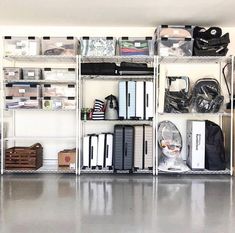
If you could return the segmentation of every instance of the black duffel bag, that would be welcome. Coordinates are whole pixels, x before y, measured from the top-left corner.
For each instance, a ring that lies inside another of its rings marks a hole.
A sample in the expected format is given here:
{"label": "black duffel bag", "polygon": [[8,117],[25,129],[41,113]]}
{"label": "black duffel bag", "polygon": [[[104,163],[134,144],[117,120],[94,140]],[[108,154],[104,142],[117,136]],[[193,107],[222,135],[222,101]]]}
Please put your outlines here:
{"label": "black duffel bag", "polygon": [[208,120],[206,120],[205,144],[205,168],[209,170],[225,170],[226,168],[226,159],[224,143],[224,138],[223,133],[219,125],[215,124],[215,123]]}
{"label": "black duffel bag", "polygon": [[114,63],[82,63],[81,66],[81,74],[84,75],[116,75],[117,73],[116,64]]}

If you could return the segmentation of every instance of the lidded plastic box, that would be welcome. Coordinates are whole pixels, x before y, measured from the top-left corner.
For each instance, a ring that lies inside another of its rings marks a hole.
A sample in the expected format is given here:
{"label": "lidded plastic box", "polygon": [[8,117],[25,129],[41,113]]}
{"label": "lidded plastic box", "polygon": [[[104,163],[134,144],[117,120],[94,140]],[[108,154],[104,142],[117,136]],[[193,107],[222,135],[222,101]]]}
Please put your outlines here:
{"label": "lidded plastic box", "polygon": [[182,56],[192,56],[193,48],[193,39],[187,38],[162,38],[157,40],[156,49],[157,55],[162,56],[177,56],[175,57]]}
{"label": "lidded plastic box", "polygon": [[84,56],[113,56],[115,55],[116,47],[116,39],[115,39],[112,37],[82,37],[81,42],[81,54]]}
{"label": "lidded plastic box", "polygon": [[44,68],[43,71],[43,79],[46,80],[58,81],[63,80],[74,81],[76,80],[76,76],[75,69],[73,68]]}
{"label": "lidded plastic box", "polygon": [[41,78],[41,69],[39,68],[23,68],[23,79],[26,80],[40,80]]}
{"label": "lidded plastic box", "polygon": [[19,37],[5,36],[4,39],[4,55],[7,56],[31,56],[40,55],[40,42],[39,38],[35,37]]}
{"label": "lidded plastic box", "polygon": [[69,56],[73,56],[77,55],[78,51],[78,42],[76,38],[72,37],[43,37],[42,40],[42,54],[45,55],[56,55]]}
{"label": "lidded plastic box", "polygon": [[152,37],[121,37],[123,38],[119,38],[119,54],[122,56],[134,56],[143,55],[147,56],[149,55],[153,55],[153,42]]}
{"label": "lidded plastic box", "polygon": [[22,77],[22,70],[21,68],[9,67],[5,67],[4,69],[3,67],[4,79],[9,81],[12,80],[20,80]]}

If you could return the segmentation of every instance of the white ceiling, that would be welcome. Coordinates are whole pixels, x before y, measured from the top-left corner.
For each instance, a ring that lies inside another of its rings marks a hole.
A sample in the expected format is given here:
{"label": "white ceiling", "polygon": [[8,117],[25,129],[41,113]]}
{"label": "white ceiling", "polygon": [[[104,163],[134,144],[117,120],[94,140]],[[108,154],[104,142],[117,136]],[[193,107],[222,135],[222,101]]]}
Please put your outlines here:
{"label": "white ceiling", "polygon": [[0,0],[0,25],[31,25],[44,26],[123,26],[154,27],[160,24],[182,24],[205,25],[235,26],[235,13],[234,15],[235,4],[235,0],[148,0]]}

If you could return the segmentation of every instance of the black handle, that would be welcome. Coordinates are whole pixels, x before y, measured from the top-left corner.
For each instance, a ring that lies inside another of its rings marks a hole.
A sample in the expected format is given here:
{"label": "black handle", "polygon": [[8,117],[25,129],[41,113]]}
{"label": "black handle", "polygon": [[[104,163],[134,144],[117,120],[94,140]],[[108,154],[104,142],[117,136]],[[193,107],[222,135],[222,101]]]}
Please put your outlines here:
{"label": "black handle", "polygon": [[91,159],[93,159],[93,146],[91,146]]}
{"label": "black handle", "polygon": [[128,107],[130,107],[130,93],[128,93]]}
{"label": "black handle", "polygon": [[109,145],[107,145],[106,148],[106,158],[108,158]]}
{"label": "black handle", "polygon": [[127,156],[127,143],[125,143],[125,152],[124,156]]}
{"label": "black handle", "polygon": [[148,144],[146,140],[145,142],[145,154],[149,153],[148,152]]}
{"label": "black handle", "polygon": [[149,95],[147,93],[146,99],[146,103],[147,101],[146,105],[148,108],[149,102]]}

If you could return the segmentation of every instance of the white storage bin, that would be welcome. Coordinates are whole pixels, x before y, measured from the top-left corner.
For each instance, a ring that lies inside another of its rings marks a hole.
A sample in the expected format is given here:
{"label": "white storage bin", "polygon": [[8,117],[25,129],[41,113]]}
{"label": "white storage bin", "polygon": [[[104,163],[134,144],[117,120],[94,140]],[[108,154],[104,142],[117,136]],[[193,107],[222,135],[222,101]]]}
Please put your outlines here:
{"label": "white storage bin", "polygon": [[64,98],[48,97],[44,97],[42,101],[42,108],[46,110],[57,110],[61,109],[68,110],[74,110],[76,106],[76,104],[75,97]]}
{"label": "white storage bin", "polygon": [[42,87],[42,96],[45,97],[75,97],[75,85],[67,84],[44,84]]}
{"label": "white storage bin", "polygon": [[39,98],[41,93],[41,90],[40,85],[36,84],[16,84],[8,83],[10,84],[6,84],[5,89],[5,94],[6,96],[19,97],[34,97]]}
{"label": "white storage bin", "polygon": [[162,56],[177,56],[175,57],[182,56],[192,56],[193,48],[193,39],[187,38],[180,38],[176,39],[170,38],[162,38],[157,40],[156,48],[157,52],[157,55]]}
{"label": "white storage bin", "polygon": [[73,37],[43,37],[42,40],[42,54],[45,55],[56,55],[69,56],[73,56],[77,55],[78,49],[78,40]]}
{"label": "white storage bin", "polygon": [[190,25],[160,25],[155,31],[155,37],[159,39],[162,38],[193,38],[193,31],[194,27]]}
{"label": "white storage bin", "polygon": [[17,37],[5,36],[4,39],[4,55],[7,56],[32,56],[39,55],[40,53],[40,42],[39,38],[35,37]]}
{"label": "white storage bin", "polygon": [[76,76],[75,69],[73,68],[67,68],[69,69],[63,68],[44,68],[43,71],[43,78],[44,80],[59,81],[66,80],[70,81],[74,81],[76,80]]}
{"label": "white storage bin", "polygon": [[8,97],[10,96],[6,97],[5,103],[6,109],[16,109],[20,108],[27,109],[37,109],[41,108],[41,100],[36,98],[37,97]]}
{"label": "white storage bin", "polygon": [[23,79],[26,80],[40,80],[41,78],[41,69],[37,68],[23,68]]}
{"label": "white storage bin", "polygon": [[22,76],[22,72],[21,68],[7,67],[5,67],[4,69],[3,67],[4,79],[9,81],[12,80],[20,80]]}
{"label": "white storage bin", "polygon": [[136,56],[143,55],[147,56],[149,55],[153,55],[153,42],[152,37],[121,37],[123,38],[119,38],[119,43],[118,41],[119,49],[119,54],[122,56]]}
{"label": "white storage bin", "polygon": [[83,37],[81,40],[81,54],[84,56],[113,56],[115,55],[116,45],[116,39],[115,39],[112,37]]}

